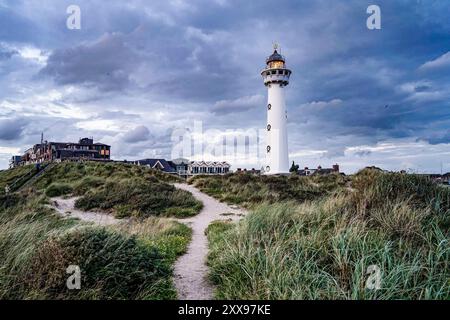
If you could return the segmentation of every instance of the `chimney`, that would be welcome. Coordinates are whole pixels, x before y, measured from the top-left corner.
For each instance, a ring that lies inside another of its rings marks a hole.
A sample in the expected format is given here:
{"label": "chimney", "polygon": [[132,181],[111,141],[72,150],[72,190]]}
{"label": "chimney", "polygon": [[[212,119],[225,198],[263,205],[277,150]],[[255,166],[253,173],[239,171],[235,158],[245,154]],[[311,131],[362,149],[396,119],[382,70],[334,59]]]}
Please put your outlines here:
{"label": "chimney", "polygon": [[334,164],[336,165],[333,165],[333,171],[339,173],[339,171],[340,169],[338,164]]}

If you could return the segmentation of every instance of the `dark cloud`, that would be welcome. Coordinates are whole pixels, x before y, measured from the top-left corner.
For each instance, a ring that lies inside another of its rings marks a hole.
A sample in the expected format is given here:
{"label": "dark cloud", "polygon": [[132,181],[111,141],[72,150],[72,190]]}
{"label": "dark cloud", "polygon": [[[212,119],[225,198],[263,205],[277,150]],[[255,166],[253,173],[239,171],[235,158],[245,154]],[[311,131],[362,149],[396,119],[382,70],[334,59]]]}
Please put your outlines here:
{"label": "dark cloud", "polygon": [[18,54],[18,51],[16,50],[10,50],[6,48],[2,48],[0,45],[0,60],[4,60],[9,59],[14,55]]}
{"label": "dark cloud", "polygon": [[97,41],[89,45],[83,45],[72,48],[56,51],[49,57],[47,65],[41,70],[41,74],[52,76],[57,83],[62,85],[69,84],[77,84],[89,86],[95,86],[102,90],[123,90],[129,85],[130,81],[129,77],[131,71],[135,68],[136,56],[126,43],[123,35],[117,34],[106,34]]}
{"label": "dark cloud", "polygon": [[141,115],[128,113],[122,111],[104,111],[100,113],[99,113],[97,117],[100,119],[117,119],[136,120],[141,118]]}
{"label": "dark cloud", "polygon": [[148,140],[150,136],[150,132],[147,127],[143,126],[139,126],[131,130],[124,134],[123,139],[123,141],[130,143],[133,143],[140,142]]}
{"label": "dark cloud", "polygon": [[[82,11],[82,30],[72,31],[65,28],[65,8],[71,1],[62,1],[51,7],[31,1],[8,2],[7,10],[0,11],[0,42],[8,44],[0,53],[0,115],[11,115],[12,104],[35,120],[42,114],[68,119],[65,129],[56,130],[51,134],[75,136],[92,133],[117,146],[115,150],[117,157],[144,154],[146,149],[155,149],[157,154],[167,154],[170,148],[164,132],[172,127],[192,125],[193,119],[202,120],[205,128],[231,129],[257,127],[264,127],[266,115],[264,111],[266,90],[260,76],[265,57],[270,54],[272,41],[279,41],[289,67],[293,72],[290,85],[286,89],[288,110],[290,148],[294,154],[299,150],[319,150],[323,161],[346,158],[346,148],[363,145],[371,146],[394,139],[427,142],[431,147],[449,144],[450,101],[449,44],[449,1],[378,1],[382,11],[382,30],[371,31],[366,28],[367,6],[373,3],[365,0],[331,1],[279,0],[274,11],[274,1],[220,1],[198,0],[188,2],[157,0],[147,2],[142,0],[110,1],[104,5],[82,0],[78,1]],[[84,130],[70,124],[71,116],[87,121],[108,122],[115,129]],[[51,53],[47,61],[38,63],[29,54],[32,48]],[[377,152],[364,150],[354,155],[362,162],[372,160]],[[40,127],[32,120],[24,129],[38,131]],[[146,135],[144,127],[153,134],[142,141]],[[164,142],[160,147],[157,143],[161,138]]]}
{"label": "dark cloud", "polygon": [[15,140],[21,137],[22,133],[28,122],[29,121],[27,121],[23,119],[0,119],[0,140],[4,140],[8,141]]}
{"label": "dark cloud", "polygon": [[224,115],[232,113],[238,113],[247,111],[258,107],[262,107],[264,104],[264,97],[261,95],[254,95],[252,96],[247,96],[239,98],[232,100],[223,100],[217,101],[214,105],[211,110],[215,114],[220,115]]}

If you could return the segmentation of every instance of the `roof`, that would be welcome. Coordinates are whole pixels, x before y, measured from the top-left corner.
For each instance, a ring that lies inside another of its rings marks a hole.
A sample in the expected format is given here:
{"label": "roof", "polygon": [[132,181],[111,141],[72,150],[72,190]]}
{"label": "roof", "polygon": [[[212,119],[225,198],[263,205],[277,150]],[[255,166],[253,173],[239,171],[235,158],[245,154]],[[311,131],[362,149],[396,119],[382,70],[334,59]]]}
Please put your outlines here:
{"label": "roof", "polygon": [[191,166],[210,167],[231,167],[231,165],[225,161],[220,162],[208,161],[191,161],[190,164]]}
{"label": "roof", "polygon": [[274,61],[280,61],[285,62],[285,60],[283,56],[276,51],[278,50],[275,50],[273,54],[266,59],[266,63],[268,63]]}
{"label": "roof", "polygon": [[170,161],[176,165],[180,165],[184,164],[185,165],[190,163],[191,162],[187,159],[183,158],[176,158],[178,159],[174,159]]}
{"label": "roof", "polygon": [[144,165],[149,166],[152,168],[158,168],[158,164],[162,166],[162,170],[166,172],[175,172],[175,169],[169,164],[167,160],[163,159],[144,159],[140,160],[134,161],[141,165]]}
{"label": "roof", "polygon": [[98,142],[100,143],[94,143],[91,145],[102,146],[106,146],[111,147],[109,145],[105,144]]}

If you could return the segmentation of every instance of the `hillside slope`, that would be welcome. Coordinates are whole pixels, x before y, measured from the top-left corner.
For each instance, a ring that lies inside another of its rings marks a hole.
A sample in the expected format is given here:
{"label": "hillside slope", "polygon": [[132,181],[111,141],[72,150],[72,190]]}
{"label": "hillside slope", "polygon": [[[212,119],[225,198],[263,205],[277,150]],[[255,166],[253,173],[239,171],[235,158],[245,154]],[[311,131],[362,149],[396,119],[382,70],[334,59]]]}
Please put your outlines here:
{"label": "hillside slope", "polygon": [[[424,177],[401,174],[384,174],[369,170],[361,172],[351,178],[351,187],[337,188],[305,201],[298,201],[298,194],[286,201],[272,202],[272,194],[267,194],[266,202],[254,207],[254,211],[238,224],[218,222],[209,226],[208,233],[210,252],[208,261],[211,271],[210,277],[218,285],[217,296],[224,299],[450,299],[450,212],[450,189],[435,184]],[[281,180],[280,184],[296,183],[297,178],[229,177],[221,178],[228,182],[227,190],[236,190],[243,180],[247,179],[246,190],[266,190],[271,188],[263,185],[268,181]],[[203,186],[210,186],[219,178],[201,178]],[[374,270],[378,270],[379,285],[374,286],[370,276],[375,275]],[[224,195],[220,193],[215,195],[223,199]],[[251,181],[257,182],[256,189]],[[290,189],[298,189],[297,185]]]}
{"label": "hillside slope", "polygon": [[[177,179],[145,168],[122,164],[85,163],[59,163],[19,193],[0,194],[0,299],[175,299],[176,294],[172,281],[172,267],[176,257],[185,252],[191,236],[191,230],[183,224],[164,218],[164,216],[184,216],[196,214],[202,205],[187,192],[177,190],[168,183]],[[63,218],[51,208],[51,197],[58,195],[79,196],[80,207],[96,208],[119,217],[132,217],[127,223],[104,228],[77,220]],[[69,290],[66,286],[67,275],[66,270],[69,265],[78,265],[81,270],[81,290]],[[24,174],[30,168],[19,168],[0,173],[0,184],[6,184]]]}

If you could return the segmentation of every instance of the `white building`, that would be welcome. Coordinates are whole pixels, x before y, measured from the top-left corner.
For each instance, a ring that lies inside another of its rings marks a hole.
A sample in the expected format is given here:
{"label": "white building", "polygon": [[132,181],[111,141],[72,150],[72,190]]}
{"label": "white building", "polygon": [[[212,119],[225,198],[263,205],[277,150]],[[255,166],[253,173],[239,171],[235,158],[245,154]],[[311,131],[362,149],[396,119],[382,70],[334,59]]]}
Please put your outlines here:
{"label": "white building", "polygon": [[214,175],[221,174],[226,174],[230,172],[230,167],[232,166],[226,162],[199,161],[191,161],[188,166],[188,175],[210,174]]}
{"label": "white building", "polygon": [[264,170],[266,174],[289,174],[288,144],[287,129],[287,115],[286,111],[284,87],[289,84],[289,79],[292,71],[286,68],[284,57],[277,52],[277,46],[275,46],[273,54],[266,59],[266,67],[261,73],[264,80],[264,84],[268,89],[267,120],[267,144],[266,148],[267,158],[267,162]]}

